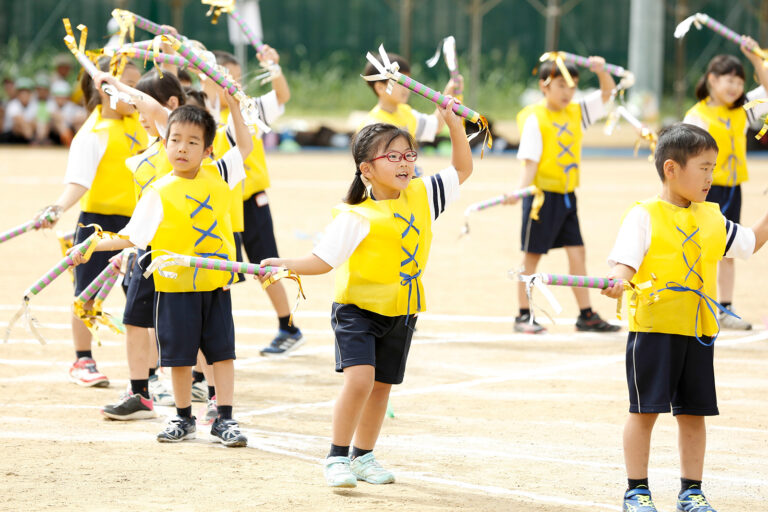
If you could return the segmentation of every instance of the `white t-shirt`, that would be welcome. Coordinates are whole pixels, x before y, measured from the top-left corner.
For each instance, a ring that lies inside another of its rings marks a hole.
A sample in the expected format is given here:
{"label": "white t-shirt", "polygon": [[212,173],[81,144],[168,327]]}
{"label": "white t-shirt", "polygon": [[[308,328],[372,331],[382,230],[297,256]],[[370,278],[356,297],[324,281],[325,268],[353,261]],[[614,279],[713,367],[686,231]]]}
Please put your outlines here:
{"label": "white t-shirt", "polygon": [[[608,264],[612,267],[618,263],[626,265],[636,270],[639,268],[649,248],[651,240],[651,221],[649,212],[641,206],[637,205],[627,213],[619,231],[616,241],[608,259]],[[724,257],[746,259],[754,252],[756,241],[754,231],[724,218],[726,226],[726,238],[727,242]]]}
{"label": "white t-shirt", "polygon": [[[536,162],[540,161],[543,150],[543,142],[541,133],[536,115],[529,115],[526,120],[523,127],[517,155],[517,160],[530,160]],[[579,103],[581,110],[581,124],[584,130],[608,114],[602,99],[602,90],[596,90],[584,97]]]}
{"label": "white t-shirt", "polygon": [[[142,195],[129,222],[119,233],[126,236],[137,247],[144,249],[149,245],[162,221],[163,217],[162,200],[156,191],[150,187]],[[214,161],[221,175],[232,189],[245,178],[245,171],[241,154],[238,148],[231,148],[221,159]]]}
{"label": "white t-shirt", "polygon": [[94,179],[100,162],[108,146],[108,134],[105,132],[95,132],[88,130],[79,130],[75,135],[72,141],[68,155],[67,166],[64,179],[64,183],[71,183],[81,185],[89,190]]}
{"label": "white t-shirt", "polygon": [[[342,212],[328,225],[320,241],[312,253],[335,269],[347,260],[370,231],[369,221],[365,217],[353,212]],[[458,174],[455,168],[451,166],[434,175],[422,178],[426,187],[426,191],[433,222],[437,219],[444,210],[447,205],[458,199],[460,195],[459,180]]]}
{"label": "white t-shirt", "polygon": [[419,142],[430,142],[434,141],[437,135],[439,120],[434,114],[425,114],[413,109],[412,110],[417,122],[414,135],[414,139]]}
{"label": "white t-shirt", "polygon": [[[746,111],[747,117],[747,124],[745,127],[745,134],[750,125],[755,124],[761,124],[760,121],[768,112],[768,103],[761,103]],[[694,125],[708,131],[709,127],[707,121],[692,113],[688,113],[682,122]],[[757,99],[762,99],[768,97],[765,89],[760,86],[746,93],[747,102]]]}
{"label": "white t-shirt", "polygon": [[14,98],[8,102],[5,112],[5,116],[3,126],[3,132],[9,132],[12,130],[14,117],[23,116],[26,121],[32,121],[36,119],[37,107],[37,102],[33,99],[31,99],[26,107],[16,98]]}
{"label": "white t-shirt", "polygon": [[[259,119],[269,126],[281,116],[285,111],[285,106],[280,104],[277,99],[277,93],[273,90],[255,99],[256,107]],[[230,146],[235,146],[233,118],[229,114],[227,124],[226,133]],[[257,126],[253,126],[256,130],[255,137],[260,137],[264,134]]]}
{"label": "white t-shirt", "polygon": [[61,108],[53,98],[47,100],[47,106],[48,112],[52,113],[59,112],[61,115],[65,124],[71,127],[79,117],[85,118],[86,110],[82,107],[68,100]]}

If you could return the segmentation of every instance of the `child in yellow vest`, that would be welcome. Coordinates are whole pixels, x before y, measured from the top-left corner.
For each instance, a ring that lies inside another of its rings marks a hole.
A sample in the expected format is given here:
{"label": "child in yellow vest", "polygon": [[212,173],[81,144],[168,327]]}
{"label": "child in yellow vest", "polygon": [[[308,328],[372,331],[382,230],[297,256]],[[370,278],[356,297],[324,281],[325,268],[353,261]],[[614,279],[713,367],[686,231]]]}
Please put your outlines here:
{"label": "child in yellow vest", "polygon": [[[615,84],[610,74],[604,70],[605,60],[600,57],[590,57],[590,69],[598,75],[600,89],[577,103],[572,101],[576,88],[569,86],[557,65],[552,60],[542,64],[539,71],[539,87],[545,97],[541,102],[524,108],[518,116],[518,126],[521,130],[521,138],[517,158],[525,163],[519,186],[524,188],[534,184],[545,193],[545,198],[537,220],[531,220],[530,213],[533,202],[533,197],[523,199],[523,216],[521,238],[521,248],[523,252],[523,273],[533,274],[542,256],[554,248],[565,248],[569,264],[569,274],[586,275],[585,250],[578,220],[575,189],[579,184],[581,145],[584,130],[606,114],[604,104],[609,101]],[[576,329],[582,331],[612,332],[620,328],[604,321],[591,307],[588,291],[582,288],[572,288],[581,313],[576,321]],[[543,333],[546,329],[532,320],[524,284],[520,283],[518,294],[520,312],[515,321],[515,331],[529,333]],[[575,84],[578,85],[578,72],[575,66],[567,63],[567,68]],[[511,196],[505,203],[512,204],[518,201]]]}
{"label": "child in yellow vest", "polygon": [[[688,111],[683,122],[696,125],[708,131],[716,139],[719,150],[717,163],[713,178],[713,185],[706,200],[720,204],[721,211],[731,222],[739,223],[742,200],[741,184],[748,179],[746,160],[746,139],[748,126],[768,112],[768,104],[761,104],[747,111],[742,108],[745,102],[765,97],[768,84],[768,72],[759,56],[748,50],[757,44],[750,37],[744,37],[742,52],[752,64],[762,86],[744,94],[745,71],[740,60],[732,55],[718,55],[711,60],[705,74],[698,82],[695,92],[699,102]],[[731,311],[735,277],[735,261],[731,258],[724,258],[719,262],[718,281],[718,300]],[[747,321],[724,313],[719,316],[722,327],[733,329],[750,330],[752,325]]]}
{"label": "child in yellow vest", "polygon": [[[86,93],[87,105],[92,111],[88,119],[74,137],[69,151],[64,190],[53,206],[63,212],[79,201],[81,210],[77,225],[97,224],[107,231],[117,232],[127,224],[136,204],[132,175],[125,163],[127,158],[137,154],[146,147],[147,136],[133,105],[118,101],[115,108],[111,108],[109,98],[100,88],[96,88],[90,76],[86,72],[82,80],[82,88]],[[106,387],[110,384],[108,378],[97,370],[91,349],[92,335],[79,318],[73,315],[71,322],[76,359],[69,371],[70,380],[82,386]],[[109,260],[116,252],[96,254],[87,264],[75,269],[75,295],[81,293],[108,264]],[[125,68],[120,79],[122,83],[135,86],[141,74],[130,62]],[[81,243],[93,232],[92,228],[77,227],[75,234],[75,243]],[[101,69],[108,70],[109,58],[104,58],[100,63]],[[91,301],[85,304],[85,310],[93,306]]]}
{"label": "child in yellow vest", "polygon": [[[227,94],[226,101],[232,108],[237,146],[211,164],[202,161],[211,154],[217,124],[209,112],[194,106],[181,106],[168,117],[166,151],[174,170],[146,188],[129,223],[121,233],[128,238],[97,243],[96,251],[114,250],[132,246],[145,248],[151,243],[153,250],[231,260],[234,256],[234,243],[230,217],[231,191],[245,176],[243,161],[248,155],[252,146],[250,134],[242,119],[237,101]],[[231,283],[233,276],[224,272],[180,267],[175,279],[155,274],[155,330],[160,349],[161,366],[172,367],[173,388],[177,414],[157,436],[159,442],[176,442],[195,437],[195,419],[191,413],[192,368],[196,363],[199,348],[213,367],[217,387],[218,415],[211,428],[211,435],[227,446],[245,446],[247,442],[232,414],[234,383],[234,330],[230,292],[222,288]],[[82,256],[75,256],[75,263],[82,261]]]}
{"label": "child in yellow vest", "polygon": [[[652,429],[659,413],[672,412],[678,422],[682,475],[682,486],[678,500],[677,511],[714,512],[701,491],[706,439],[705,416],[718,414],[713,364],[713,345],[719,330],[717,311],[727,311],[712,298],[716,290],[718,261],[725,257],[746,258],[762,247],[768,237],[768,213],[750,229],[724,218],[716,203],[704,202],[713,183],[713,174],[718,158],[718,146],[710,134],[698,127],[679,123],[660,132],[655,155],[656,169],[662,181],[662,191],[659,196],[637,203],[625,216],[609,259],[612,270],[608,276],[632,282],[637,293],[629,290],[629,332],[626,353],[627,382],[629,387],[630,413],[624,429],[624,450],[629,485],[624,498],[624,510],[655,511],[648,484],[648,467]],[[622,296],[623,288],[618,284],[602,293],[614,298]]]}
{"label": "child in yellow vest", "polygon": [[459,187],[472,173],[472,157],[461,120],[451,111],[453,100],[441,114],[450,130],[452,145],[452,166],[428,178],[414,178],[414,163],[417,157],[413,140],[408,132],[393,125],[379,123],[363,127],[353,139],[352,150],[356,166],[355,177],[344,201],[334,209],[334,219],[312,254],[299,258],[269,258],[261,264],[284,266],[301,274],[321,274],[336,268],[336,288],[331,321],[335,334],[336,371],[344,374],[344,385],[334,407],[332,446],[323,470],[327,484],[334,487],[355,487],[357,479],[376,484],[393,483],[394,475],[380,466],[374,457],[373,451],[385,414],[391,386],[402,382],[417,313],[426,309],[426,299],[421,281],[427,262],[432,235],[432,223],[458,195]]}
{"label": "child in yellow vest", "polygon": [[[233,219],[239,260],[243,248],[250,262],[257,262],[269,257],[278,257],[278,252],[269,202],[266,190],[270,185],[261,133],[257,133],[253,138],[254,149],[245,163],[246,177],[241,187],[239,200],[233,203]],[[283,355],[296,349],[304,343],[301,331],[290,322],[290,307],[283,283],[278,281],[267,288],[266,292],[277,314],[279,326],[277,334],[269,345],[260,351],[262,356]],[[284,105],[290,100],[290,89],[283,74],[279,73],[271,82],[273,90],[257,99],[263,122],[270,126],[284,111]],[[214,142],[214,154],[220,154],[232,146],[232,129],[228,127],[229,109],[222,109],[220,113],[220,129]],[[228,52],[214,51],[218,64],[225,66],[238,82],[241,78],[241,67],[234,56]],[[264,50],[256,56],[261,62],[270,61],[275,64],[279,63],[279,53],[266,44]],[[221,93],[219,88],[215,96],[208,92],[210,98],[218,98]]]}

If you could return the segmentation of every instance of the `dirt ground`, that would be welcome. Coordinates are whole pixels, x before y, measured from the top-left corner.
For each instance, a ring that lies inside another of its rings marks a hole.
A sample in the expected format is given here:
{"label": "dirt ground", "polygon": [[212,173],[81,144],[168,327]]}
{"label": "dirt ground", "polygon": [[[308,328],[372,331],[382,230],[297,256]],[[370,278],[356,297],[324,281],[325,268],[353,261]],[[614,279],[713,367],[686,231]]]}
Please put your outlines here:
{"label": "dirt ground", "polygon": [[[42,346],[20,325],[13,330],[10,344],[0,346],[0,510],[342,510],[503,510],[508,511],[619,510],[625,482],[621,441],[628,403],[623,360],[626,334],[592,335],[575,333],[572,323],[578,311],[569,289],[552,289],[565,309],[547,335],[532,337],[514,334],[515,286],[506,273],[519,265],[520,207],[500,207],[473,214],[470,235],[459,240],[465,206],[515,187],[520,166],[511,156],[475,159],[475,175],[464,185],[461,199],[435,223],[432,253],[424,282],[429,312],[420,317],[404,383],[392,395],[395,417],[386,420],[376,454],[397,476],[397,484],[378,487],[363,483],[348,492],[326,488],[319,465],[330,444],[331,407],[342,380],[333,370],[333,340],[329,319],[333,276],[305,277],[306,297],[295,318],[309,341],[293,357],[265,359],[257,353],[274,335],[277,324],[266,296],[253,281],[233,289],[237,341],[235,414],[250,439],[248,449],[227,449],[210,441],[206,427],[199,426],[197,440],[173,445],[158,444],[154,438],[173,409],[160,407],[161,417],[153,421],[117,422],[103,420],[98,408],[115,401],[128,382],[122,337],[102,330],[103,347],[94,347],[97,362],[113,383],[108,389],[84,389],[67,382],[67,370],[73,359],[68,310],[72,300],[69,277],[63,276],[31,301],[49,344]],[[763,510],[768,496],[768,423],[766,363],[768,359],[766,254],[738,263],[735,307],[756,326],[750,333],[725,332],[717,343],[716,365],[721,416],[710,419],[704,490],[718,510],[743,511]],[[298,255],[310,251],[313,237],[330,221],[330,209],[344,195],[353,173],[351,158],[345,153],[268,154],[273,186],[269,194],[281,254]],[[583,162],[579,207],[591,275],[601,275],[623,211],[635,201],[649,197],[660,188],[654,169],[644,158],[589,159]],[[0,147],[0,199],[3,230],[21,223],[59,195],[66,159],[64,150]],[[60,258],[54,234],[35,231],[0,245],[0,315],[5,325],[19,305],[23,291]],[[660,419],[653,440],[650,479],[659,510],[674,510],[679,481],[675,420],[668,414]],[[750,225],[766,210],[766,160],[751,159],[752,180],[744,187],[743,223]],[[566,274],[568,265],[562,250],[545,257],[540,270]],[[592,292],[593,305],[604,317],[613,318],[616,303]],[[120,315],[125,300],[117,289],[108,300],[109,309]],[[420,162],[429,173],[439,170],[448,160],[435,157]],[[74,228],[76,212],[72,211],[58,224],[61,230]],[[537,303],[551,310],[540,296]]]}

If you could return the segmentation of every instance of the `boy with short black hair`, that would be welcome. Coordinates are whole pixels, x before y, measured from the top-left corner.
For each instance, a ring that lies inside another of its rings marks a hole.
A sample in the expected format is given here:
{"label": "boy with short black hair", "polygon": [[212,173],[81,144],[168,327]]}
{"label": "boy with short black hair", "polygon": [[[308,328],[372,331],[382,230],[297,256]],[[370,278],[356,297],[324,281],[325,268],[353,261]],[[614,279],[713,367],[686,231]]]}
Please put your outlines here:
{"label": "boy with short black hair", "polygon": [[[100,241],[95,250],[117,250],[132,246],[146,248],[150,243],[154,251],[227,259],[234,259],[234,243],[230,217],[231,190],[245,177],[243,162],[252,148],[251,136],[243,120],[237,101],[227,94],[226,100],[231,109],[235,130],[236,146],[212,164],[201,163],[211,154],[217,123],[207,111],[191,105],[180,106],[170,114],[167,125],[166,152],[174,171],[159,179],[145,190],[128,224],[121,232],[127,239]],[[232,414],[234,383],[234,330],[230,292],[224,289],[233,277],[225,272],[179,267],[176,279],[155,274],[155,329],[160,348],[161,366],[172,367],[173,388],[177,414],[157,437],[159,442],[176,442],[195,437],[195,419],[191,413],[192,367],[196,364],[198,349],[202,351],[214,371],[218,402],[218,416],[212,425],[211,434],[227,446],[245,446],[247,442]],[[76,264],[83,262],[78,251],[72,250]]]}
{"label": "boy with short black hair", "polygon": [[[706,438],[705,416],[718,414],[713,364],[713,345],[719,331],[717,312],[727,311],[713,299],[717,290],[717,263],[724,257],[747,257],[762,247],[768,237],[768,213],[750,229],[726,219],[716,203],[704,202],[712,185],[713,170],[717,160],[717,144],[708,132],[696,126],[678,123],[660,132],[655,155],[656,169],[662,181],[662,191],[659,196],[637,203],[625,216],[609,260],[612,270],[608,277],[631,282],[626,366],[631,410],[624,431],[624,449],[628,480],[623,511],[655,512],[647,479],[651,433],[658,414],[672,411],[678,421],[682,486],[676,510],[686,512],[714,512],[701,491]],[[617,284],[601,293],[618,299],[624,292],[622,285]]]}

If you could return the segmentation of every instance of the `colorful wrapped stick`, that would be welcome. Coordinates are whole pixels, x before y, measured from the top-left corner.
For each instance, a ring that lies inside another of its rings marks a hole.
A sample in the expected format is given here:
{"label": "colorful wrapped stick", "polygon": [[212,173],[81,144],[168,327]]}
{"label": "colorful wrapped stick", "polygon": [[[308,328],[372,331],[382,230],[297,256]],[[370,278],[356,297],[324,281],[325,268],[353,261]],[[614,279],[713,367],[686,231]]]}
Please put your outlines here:
{"label": "colorful wrapped stick", "polygon": [[[104,324],[117,334],[125,334],[125,329],[122,323],[103,310],[103,303],[114,286],[121,271],[121,267],[126,254],[131,249],[126,249],[110,260],[108,265],[74,301],[74,312],[84,323],[100,346],[101,342],[98,333],[98,324]],[[85,304],[95,297],[91,309],[85,309]]]}
{"label": "colorful wrapped stick", "polygon": [[[570,62],[578,66],[590,68],[589,58],[567,52],[557,51],[559,52],[547,52],[540,57],[540,62],[553,61],[557,66],[566,82],[570,87],[574,87],[575,84],[564,62]],[[635,78],[633,73],[620,66],[612,64],[606,63],[604,67],[605,71],[619,78],[620,82],[616,87],[614,93],[629,89],[635,82]]]}
{"label": "colorful wrapped stick", "polygon": [[[702,26],[706,26],[723,37],[739,45],[743,45],[743,36],[703,13],[697,13],[682,21],[676,28],[674,32],[674,37],[680,39],[686,35],[693,24],[700,31]],[[768,51],[754,44],[749,50],[763,59],[768,66]]]}
{"label": "colorful wrapped stick", "polygon": [[150,60],[157,64],[168,63],[183,68],[189,67],[189,62],[184,58],[180,56],[157,52],[153,50],[146,50],[129,45],[125,45],[116,51],[116,53],[132,58],[136,58],[143,59],[145,63]]}
{"label": "colorful wrapped stick", "polygon": [[49,207],[34,219],[12,229],[0,234],[0,244],[29,231],[40,229],[45,221],[54,222],[60,217],[60,210],[56,210]]}
{"label": "colorful wrapped stick", "polygon": [[619,119],[623,118],[635,128],[640,136],[634,147],[634,153],[636,157],[640,146],[643,141],[648,141],[651,153],[648,159],[653,163],[655,151],[658,138],[656,132],[645,125],[622,105],[613,110],[610,114],[606,123],[605,130],[606,135],[611,135],[617,124]]}
{"label": "colorful wrapped stick", "polygon": [[[394,83],[398,83],[438,105],[442,108],[446,108],[449,102],[447,97],[419,82],[399,72],[399,66],[396,62],[391,64],[382,43],[379,48],[380,62],[368,51],[366,57],[379,73],[361,77],[368,81],[375,81],[388,80],[387,92],[391,94]],[[455,114],[479,125],[480,129],[473,137],[482,131],[486,131],[486,143],[488,148],[492,148],[492,139],[490,135],[487,119],[475,111],[461,104],[454,103],[452,109]]]}
{"label": "colorful wrapped stick", "polygon": [[[174,34],[171,30],[141,16],[126,10],[120,9],[113,9],[112,16],[118,23],[122,36],[129,35],[132,42],[134,40],[135,32],[135,26],[145,31],[155,35]],[[188,41],[184,35],[178,35],[181,40]]]}
{"label": "colorful wrapped stick", "polygon": [[[29,329],[43,345],[45,341],[39,333],[36,327],[38,323],[36,319],[32,316],[29,304],[31,297],[38,294],[73,264],[72,256],[67,255],[24,292],[21,308],[16,313],[7,326],[4,341],[7,342],[13,326],[18,319],[24,316]],[[112,236],[117,236],[110,233],[106,233],[101,230],[100,226],[93,224],[84,227],[93,227],[96,231],[86,239],[78,248],[79,252],[89,258],[95,248],[96,243],[100,240]]]}
{"label": "colorful wrapped stick", "polygon": [[484,210],[488,208],[502,204],[507,198],[512,197],[519,199],[531,196],[535,196],[534,203],[532,206],[530,215],[533,220],[538,220],[538,214],[544,199],[544,193],[534,185],[485,200],[470,205],[466,208],[464,213],[465,219],[465,224],[459,237],[469,234],[469,215],[474,212]]}
{"label": "colorful wrapped stick", "polygon": [[162,38],[170,43],[177,52],[189,62],[189,64],[213,80],[238,100],[245,123],[250,126],[257,126],[261,131],[266,133],[272,130],[261,120],[256,100],[246,95],[241,85],[234,80],[225,68],[207,61],[190,45],[183,43],[172,35],[163,35]]}
{"label": "colorful wrapped stick", "polygon": [[461,84],[459,80],[459,76],[456,51],[456,45],[454,36],[451,35],[443,39],[439,45],[435,54],[425,63],[431,68],[435,66],[439,60],[441,53],[443,54],[446,65],[449,70],[451,78],[455,81],[456,85],[455,94],[460,101],[463,93],[461,88]]}
{"label": "colorful wrapped stick", "polygon": [[[243,17],[234,7],[234,2],[230,0],[232,8],[226,11],[229,15],[238,25],[250,43],[257,53],[261,53],[265,49],[266,45],[262,42],[246,22]],[[273,80],[281,75],[281,67],[276,63],[268,60],[261,63],[261,67],[266,71],[262,74],[255,77],[261,85]],[[215,2],[219,0],[201,0],[205,3]],[[228,3],[226,0],[222,3]]]}

